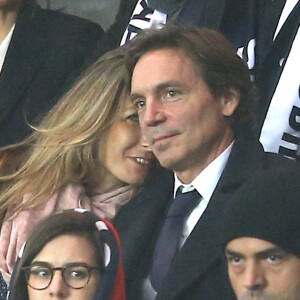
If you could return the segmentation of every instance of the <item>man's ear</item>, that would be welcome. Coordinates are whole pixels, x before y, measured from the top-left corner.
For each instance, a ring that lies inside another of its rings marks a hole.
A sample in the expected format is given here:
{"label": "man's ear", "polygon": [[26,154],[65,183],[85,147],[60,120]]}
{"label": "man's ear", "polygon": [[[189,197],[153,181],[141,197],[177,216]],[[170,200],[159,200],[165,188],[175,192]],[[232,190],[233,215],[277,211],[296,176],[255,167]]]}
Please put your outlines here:
{"label": "man's ear", "polygon": [[222,104],[223,108],[223,115],[228,117],[232,115],[233,115],[238,106],[240,98],[240,93],[237,91],[233,89],[228,90],[228,94],[221,97]]}

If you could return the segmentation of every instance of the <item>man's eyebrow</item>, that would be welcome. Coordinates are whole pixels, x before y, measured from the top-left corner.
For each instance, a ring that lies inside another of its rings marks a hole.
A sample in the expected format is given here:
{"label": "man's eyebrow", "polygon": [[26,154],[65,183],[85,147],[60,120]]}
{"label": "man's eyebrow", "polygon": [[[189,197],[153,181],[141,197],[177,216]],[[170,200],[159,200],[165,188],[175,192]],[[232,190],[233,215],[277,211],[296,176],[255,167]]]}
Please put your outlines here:
{"label": "man's eyebrow", "polygon": [[144,97],[140,94],[136,93],[132,93],[131,95],[130,93],[130,99],[133,103],[136,99]]}
{"label": "man's eyebrow", "polygon": [[[286,253],[284,250],[277,246],[273,246],[271,247],[266,249],[255,253],[254,256],[258,258],[264,258],[275,254],[279,254],[279,253],[284,254]],[[244,257],[243,256],[243,254],[241,253],[228,248],[226,248],[225,251],[225,255],[234,256]]]}
{"label": "man's eyebrow", "polygon": [[225,250],[225,255],[234,256],[244,257],[242,256],[244,255],[240,253],[231,249],[227,248]]}
{"label": "man's eyebrow", "polygon": [[260,251],[254,254],[258,258],[263,258],[276,254],[285,254],[286,252],[284,250],[277,246],[273,246],[273,247],[268,248],[262,251]]}
{"label": "man's eyebrow", "polygon": [[172,87],[176,86],[174,87],[181,87],[182,85],[183,84],[179,81],[175,80],[170,80],[165,82],[164,82],[160,84],[155,88],[158,90],[162,90],[166,88]]}
{"label": "man's eyebrow", "polygon": [[[155,92],[159,92],[167,88],[174,87],[182,87],[182,83],[180,81],[174,80],[168,80],[170,81],[163,82],[154,87]],[[131,100],[133,100],[137,98],[143,97],[143,94],[138,92],[136,92],[132,91],[130,96]]]}

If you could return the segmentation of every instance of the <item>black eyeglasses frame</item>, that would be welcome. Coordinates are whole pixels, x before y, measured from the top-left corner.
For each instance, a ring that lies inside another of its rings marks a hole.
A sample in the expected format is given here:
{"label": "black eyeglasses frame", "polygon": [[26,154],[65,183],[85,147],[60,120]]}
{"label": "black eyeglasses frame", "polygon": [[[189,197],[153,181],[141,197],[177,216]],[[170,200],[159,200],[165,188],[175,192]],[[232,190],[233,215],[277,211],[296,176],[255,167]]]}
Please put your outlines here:
{"label": "black eyeglasses frame", "polygon": [[[48,263],[44,263],[38,262],[40,263],[34,264],[34,263],[29,266],[25,267],[20,268],[24,272],[26,281],[28,285],[32,288],[36,290],[44,290],[49,287],[53,279],[54,273],[56,271],[61,271],[62,273],[62,277],[65,284],[69,287],[73,289],[81,289],[88,285],[89,282],[91,277],[91,274],[93,270],[98,270],[100,273],[101,269],[98,267],[90,266],[84,263],[70,263],[65,265],[61,267],[53,267],[49,264]],[[65,278],[65,270],[71,267],[78,267],[76,266],[84,267],[87,269],[88,273],[88,279],[84,286],[80,287],[74,287],[69,284]],[[33,287],[29,282],[30,272],[32,268],[37,266],[39,266],[50,269],[51,277],[47,286],[40,288]]]}

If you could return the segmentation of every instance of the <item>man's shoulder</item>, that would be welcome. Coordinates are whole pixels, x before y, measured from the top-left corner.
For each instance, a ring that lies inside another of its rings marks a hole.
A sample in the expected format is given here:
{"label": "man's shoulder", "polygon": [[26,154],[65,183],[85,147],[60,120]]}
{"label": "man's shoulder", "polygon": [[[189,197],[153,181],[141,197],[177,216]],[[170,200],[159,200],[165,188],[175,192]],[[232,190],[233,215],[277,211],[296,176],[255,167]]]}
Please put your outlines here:
{"label": "man's shoulder", "polygon": [[265,152],[261,144],[256,138],[249,136],[236,139],[235,143],[233,147],[227,163],[223,173],[221,182],[227,186],[227,184],[232,185],[232,184],[241,183],[257,173],[258,172],[269,169],[282,168],[292,168],[297,164],[296,162],[284,157],[281,155],[274,153]]}
{"label": "man's shoulder", "polygon": [[56,28],[61,31],[68,31],[72,33],[77,31],[81,32],[83,30],[88,30],[98,32],[102,34],[104,33],[102,27],[98,24],[89,20],[84,19],[80,17],[68,14],[63,12],[52,10],[39,8],[36,13],[38,17],[39,17],[50,25]]}
{"label": "man's shoulder", "polygon": [[288,158],[276,153],[266,152],[265,153],[265,158],[266,168],[292,168],[297,167],[295,168],[300,168],[300,164],[297,162],[289,158]]}
{"label": "man's shoulder", "polygon": [[[253,172],[254,171],[253,175],[254,175],[258,172],[265,170],[280,169],[299,169],[299,173],[300,171],[300,164],[294,160],[291,159],[283,156],[281,154],[269,152],[264,151],[262,146],[259,142],[260,147],[261,145],[261,150],[257,152],[252,153],[252,155],[249,160],[245,163],[245,167],[249,166],[247,167],[251,168]],[[245,156],[245,160],[247,160],[247,156]]]}
{"label": "man's shoulder", "polygon": [[32,13],[32,20],[30,23],[30,17],[27,17],[27,24],[33,24],[29,27],[32,32],[34,28],[38,27],[34,36],[38,39],[47,41],[47,46],[49,52],[58,51],[59,55],[63,57],[67,54],[73,56],[74,54],[77,58],[77,55],[86,57],[96,46],[98,40],[99,40],[104,36],[104,32],[101,26],[94,22],[58,11],[44,9],[37,7]]}
{"label": "man's shoulder", "polygon": [[78,51],[76,46],[80,46],[78,52],[95,46],[98,40],[102,38],[104,34],[102,27],[96,23],[79,17],[67,14],[59,11],[44,9],[37,5],[23,5],[20,9],[16,23],[16,28],[14,34],[14,38],[18,37],[18,40],[23,40],[28,39],[28,35],[30,36],[30,40],[48,41],[48,48],[55,48],[55,44],[60,48],[71,47],[72,51]]}

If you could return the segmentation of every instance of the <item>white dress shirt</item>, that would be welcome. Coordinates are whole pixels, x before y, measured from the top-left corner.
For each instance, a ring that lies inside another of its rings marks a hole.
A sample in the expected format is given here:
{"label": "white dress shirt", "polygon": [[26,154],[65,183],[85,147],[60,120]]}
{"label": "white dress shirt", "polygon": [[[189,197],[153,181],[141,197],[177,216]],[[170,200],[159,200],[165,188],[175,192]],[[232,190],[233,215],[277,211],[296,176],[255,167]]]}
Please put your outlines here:
{"label": "white dress shirt", "polygon": [[178,188],[183,185],[182,193],[188,192],[192,190],[196,189],[201,196],[201,201],[191,213],[187,219],[184,226],[182,237],[182,245],[190,234],[207,207],[213,193],[224,169],[227,162],[234,142],[232,142],[228,148],[224,151],[202,171],[190,184],[183,184],[179,179],[175,173],[174,175],[175,179],[174,190],[174,198]]}
{"label": "white dress shirt", "polygon": [[[209,202],[219,180],[224,169],[226,165],[234,142],[232,142],[229,146],[196,177],[190,184],[183,184],[174,173],[175,180],[174,187],[174,198],[179,187],[183,185],[182,193],[188,192],[196,189],[201,196],[201,199],[199,203],[196,207],[191,213],[187,219],[184,225],[181,242],[181,246],[182,246],[194,228],[196,224],[204,212]],[[151,284],[149,276],[143,281],[143,289],[142,300],[154,300],[156,296],[156,292],[153,288]]]}
{"label": "white dress shirt", "polygon": [[12,36],[15,27],[15,23],[3,41],[1,42],[0,47],[0,73],[1,73],[5,58],[7,52]]}

